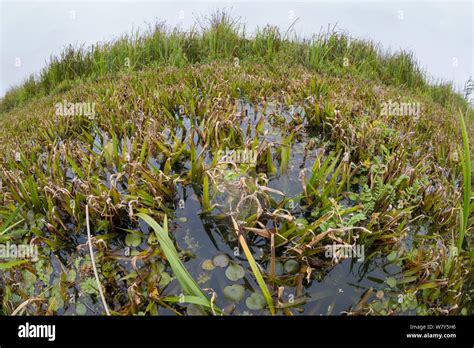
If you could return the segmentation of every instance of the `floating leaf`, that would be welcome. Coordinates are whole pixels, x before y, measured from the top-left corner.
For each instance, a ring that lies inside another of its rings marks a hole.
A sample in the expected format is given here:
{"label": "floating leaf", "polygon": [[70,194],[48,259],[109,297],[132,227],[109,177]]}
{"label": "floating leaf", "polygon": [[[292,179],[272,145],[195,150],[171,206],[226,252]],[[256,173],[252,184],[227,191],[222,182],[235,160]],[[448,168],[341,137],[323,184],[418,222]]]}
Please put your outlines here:
{"label": "floating leaf", "polygon": [[393,262],[397,257],[397,253],[396,251],[392,251],[391,253],[387,255],[387,260],[391,262]]}
{"label": "floating leaf", "polygon": [[81,290],[82,291],[88,294],[97,294],[98,292],[97,288],[97,284],[94,278],[90,277],[88,277],[80,284]]}
{"label": "floating leaf", "polygon": [[396,286],[397,282],[395,278],[393,277],[388,277],[386,281],[388,285],[392,288],[394,288]]}
{"label": "floating leaf", "polygon": [[76,271],[73,269],[69,270],[69,271],[67,275],[67,281],[73,283],[71,282],[75,282],[76,278]]}
{"label": "floating leaf", "polygon": [[87,309],[85,305],[81,303],[77,303],[76,306],[76,313],[79,315],[85,315],[87,313]]}
{"label": "floating leaf", "polygon": [[297,230],[302,230],[308,225],[308,221],[304,218],[299,218],[295,220],[295,222]]}
{"label": "floating leaf", "polygon": [[159,280],[158,285],[161,289],[162,288],[166,286],[170,283],[172,279],[168,272],[162,272],[160,276],[160,282]]}
{"label": "floating leaf", "polygon": [[50,297],[49,301],[49,308],[47,309],[54,311],[58,311],[59,309],[64,307],[64,301],[59,294],[54,295],[56,296]]}
{"label": "floating leaf", "polygon": [[180,258],[178,253],[173,243],[168,234],[168,230],[167,215],[164,216],[163,227],[162,227],[154,220],[149,216],[140,212],[137,216],[141,218],[149,225],[153,228],[163,250],[169,262],[175,276],[186,294],[191,294],[200,301],[199,305],[211,308],[218,313],[221,312],[219,308],[211,304],[211,302],[198,285],[184,265]]}
{"label": "floating leaf", "polygon": [[194,304],[189,304],[186,309],[187,314],[190,316],[201,316],[205,314],[200,307]]}
{"label": "floating leaf", "polygon": [[210,275],[207,273],[203,273],[205,272],[201,273],[200,273],[197,278],[197,283],[199,284],[203,284],[207,282],[207,281],[211,279]]}
{"label": "floating leaf", "polygon": [[229,258],[227,255],[223,254],[219,254],[213,258],[212,262],[214,266],[224,268],[228,266],[229,262]]}
{"label": "floating leaf", "polygon": [[232,301],[238,302],[239,301],[244,297],[245,290],[243,286],[238,284],[233,284],[235,285],[227,286],[223,289],[223,293],[226,298]]}
{"label": "floating leaf", "polygon": [[225,274],[229,280],[230,279],[232,281],[236,281],[239,279],[243,278],[245,274],[245,271],[243,267],[237,264],[232,264],[226,269]]}
{"label": "floating leaf", "polygon": [[260,310],[264,308],[266,304],[266,301],[264,297],[259,293],[253,293],[246,299],[245,303],[248,308],[252,310]]}
{"label": "floating leaf", "polygon": [[[281,276],[284,272],[284,268],[282,263],[280,262],[276,262],[275,265],[275,275],[277,276]],[[268,266],[267,273],[271,272],[270,271],[270,262]]]}
{"label": "floating leaf", "polygon": [[282,275],[284,271],[284,268],[282,263],[280,262],[276,262],[275,267],[275,274],[278,276]]}
{"label": "floating leaf", "polygon": [[285,272],[292,274],[293,274],[297,273],[300,267],[298,262],[295,260],[290,259],[285,262],[284,267]]}
{"label": "floating leaf", "polygon": [[411,293],[404,296],[405,303],[408,309],[411,310],[415,310],[418,306],[416,295],[415,295]]}
{"label": "floating leaf", "polygon": [[136,247],[141,243],[141,238],[140,236],[133,233],[128,233],[125,239],[125,242],[127,246]]}
{"label": "floating leaf", "polygon": [[27,270],[23,272],[23,283],[25,288],[27,288],[34,287],[36,280],[36,275]]}
{"label": "floating leaf", "polygon": [[209,271],[214,269],[215,267],[212,260],[208,259],[207,259],[203,261],[202,266],[201,264],[202,269]]}

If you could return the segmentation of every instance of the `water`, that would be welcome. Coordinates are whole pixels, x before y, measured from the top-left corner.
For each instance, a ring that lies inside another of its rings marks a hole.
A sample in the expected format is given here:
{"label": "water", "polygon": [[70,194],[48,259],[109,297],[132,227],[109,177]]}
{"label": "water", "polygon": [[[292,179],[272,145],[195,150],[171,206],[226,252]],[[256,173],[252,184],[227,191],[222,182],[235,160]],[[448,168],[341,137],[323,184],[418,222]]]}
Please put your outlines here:
{"label": "water", "polygon": [[[254,292],[261,292],[244,254],[240,247],[231,220],[221,216],[228,213],[229,205],[235,209],[236,203],[235,192],[231,192],[227,181],[219,176],[224,191],[217,195],[217,199],[223,206],[209,213],[204,213],[200,202],[198,188],[192,184],[176,184],[175,200],[166,204],[175,208],[173,216],[169,216],[169,232],[174,239],[187,269],[205,292],[217,294],[216,305],[236,315],[250,315],[269,314],[268,310],[248,310],[244,300]],[[277,272],[276,285],[269,285],[271,293],[276,293],[279,285],[284,288],[280,301],[295,314],[312,315],[339,315],[356,308],[363,294],[370,288],[374,290],[368,300],[372,300],[377,290],[385,288],[384,279],[400,272],[400,266],[388,263],[386,257],[380,253],[361,261],[349,258],[333,265],[330,259],[318,257],[310,273],[291,274],[287,272]],[[99,271],[108,281],[103,283],[107,294],[113,294],[114,300],[110,307],[128,309],[130,298],[135,296],[138,301],[150,301],[150,293],[164,272],[172,276],[172,271],[150,247],[152,231],[142,220],[138,225],[132,223],[124,213],[114,223],[113,234],[107,233],[107,226],[94,226],[94,234],[107,242],[107,249],[101,248],[105,256],[101,260]],[[90,267],[85,229],[76,234],[77,227],[70,221],[73,246],[62,250],[58,256],[51,252],[51,274],[48,279],[53,285],[65,269],[76,269],[75,285],[68,289],[68,296],[74,298],[74,302],[66,302],[63,307],[58,309],[58,314],[75,314],[78,302],[85,305],[87,314],[103,314],[103,308],[96,294],[88,293],[88,281],[94,283]],[[291,148],[288,171],[280,173],[278,161],[274,161],[278,171],[268,177],[268,187],[283,192],[286,198],[294,198],[292,215],[312,219],[298,196],[302,194],[301,171],[306,171],[309,177],[315,159],[325,154],[329,145],[313,134],[307,134],[302,127],[295,135]],[[242,114],[240,129],[244,135],[244,143],[256,137],[255,126],[261,118],[265,119],[264,132],[258,134],[259,141],[280,144],[285,135],[280,132],[293,120],[287,109],[275,104],[264,109],[239,100],[236,111]],[[231,261],[245,268],[245,277],[236,281],[230,281],[225,274],[225,268],[217,267],[210,271],[202,269],[203,262],[220,254],[226,254]],[[270,241],[250,231],[246,238],[252,253],[264,274],[269,269]],[[225,286],[239,284],[245,288],[244,299],[236,303],[226,300],[223,291]],[[160,288],[160,296],[179,296],[181,292],[180,284],[175,280]],[[297,255],[289,249],[290,244],[276,249],[276,261],[282,264],[289,258]],[[128,231],[141,231],[139,245],[128,249],[125,240]],[[182,114],[184,128],[179,128],[179,137],[187,137],[191,127],[186,116]],[[116,184],[122,195],[128,194],[127,176],[123,176]],[[159,155],[147,161],[150,167],[162,168],[164,161]],[[111,188],[111,173],[110,168],[103,173],[101,180],[107,187]],[[206,149],[205,162],[209,164],[217,154]],[[238,178],[256,176],[255,171],[235,173]],[[282,124],[269,122],[273,114],[282,116]],[[280,223],[270,219],[266,228],[280,227]],[[96,135],[93,151],[104,146]],[[343,199],[338,202],[345,208],[351,206],[351,200]],[[160,307],[158,314],[174,314],[172,310]],[[302,110],[300,114],[303,127],[308,122]],[[272,197],[279,202],[283,197],[272,193]],[[127,282],[126,278],[135,279],[133,283]],[[314,143],[311,147],[305,148],[309,142]],[[184,163],[185,168],[190,168],[190,163]],[[250,134],[245,133],[250,124]],[[365,250],[366,256],[373,251]],[[251,214],[254,207],[248,206]]]}
{"label": "water", "polygon": [[[184,204],[177,209],[170,230],[176,239],[179,250],[185,250],[190,256],[186,263],[187,268],[202,287],[211,289],[217,293],[216,305],[225,309],[230,303],[224,298],[223,290],[225,286],[236,284],[244,286],[246,292],[244,299],[252,293],[260,291],[244,255],[239,246],[232,224],[229,219],[217,218],[211,214],[202,214],[202,207],[192,185],[178,188],[179,198]],[[352,259],[347,259],[334,266],[317,268],[313,269],[311,277],[284,274],[277,278],[284,287],[283,295],[281,301],[290,305],[295,302],[300,304],[293,308],[297,313],[312,315],[338,315],[355,308],[361,297],[369,288],[374,288],[373,294],[368,300],[372,299],[378,289],[382,289],[385,278],[401,271],[398,266],[386,263],[386,258],[381,255],[366,263]],[[306,170],[309,174],[316,156],[324,152],[324,144],[316,139],[317,144],[312,151],[305,153],[304,147],[311,138],[304,133],[291,147],[291,155],[287,172],[269,176],[268,187],[284,192],[286,197],[296,197],[301,194],[302,186],[299,176],[301,170]],[[236,110],[244,115],[240,125],[244,135],[249,123],[251,124],[250,140],[255,137],[255,125],[261,117],[265,118],[265,136],[259,135],[259,141],[281,142],[282,133],[279,127],[273,127],[268,120],[273,113],[284,115],[285,123],[291,120],[288,111],[280,112],[279,106],[273,105],[263,113],[262,108],[241,102]],[[236,282],[230,281],[225,275],[224,268],[216,268],[211,271],[204,271],[201,264],[206,260],[220,254],[225,254],[233,261],[243,266],[247,271],[244,278]],[[265,238],[249,233],[247,239],[253,255],[263,270],[269,269],[270,244]],[[249,311],[244,301],[239,301],[231,313],[240,315],[255,314],[269,314],[268,310]],[[288,256],[285,248],[278,248],[276,258],[285,260]],[[297,208],[300,201],[296,198],[293,212],[297,217],[301,210]],[[223,197],[231,196],[226,192],[222,192]],[[205,157],[212,161],[212,153]],[[304,122],[304,112],[301,112]],[[300,282],[296,280],[299,276]]]}

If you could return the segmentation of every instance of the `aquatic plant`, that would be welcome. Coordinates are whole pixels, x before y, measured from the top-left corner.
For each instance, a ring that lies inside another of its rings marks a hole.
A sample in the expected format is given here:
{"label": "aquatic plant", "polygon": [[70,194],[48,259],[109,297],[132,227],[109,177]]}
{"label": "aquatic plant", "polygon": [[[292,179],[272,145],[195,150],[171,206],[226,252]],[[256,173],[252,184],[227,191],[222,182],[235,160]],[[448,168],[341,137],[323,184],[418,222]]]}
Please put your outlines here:
{"label": "aquatic plant", "polygon": [[[327,314],[343,303],[348,314],[468,314],[472,296],[468,283],[472,254],[468,248],[471,219],[468,174],[471,109],[452,89],[428,84],[409,53],[384,54],[379,46],[331,30],[310,40],[300,40],[273,27],[261,28],[255,36],[246,36],[240,23],[227,16],[203,19],[201,29],[186,33],[159,25],[142,34],[86,49],[70,49],[43,71],[43,75],[10,92],[1,102],[0,128],[0,241],[40,245],[40,261],[5,262],[0,273],[2,314],[101,314],[100,289],[112,315],[246,314]],[[418,115],[385,114],[381,110],[388,101],[420,103]],[[95,103],[95,115],[56,113],[56,103]],[[345,254],[325,255],[334,242],[349,250],[366,250],[360,261]],[[89,244],[95,246],[92,258],[84,243],[88,224],[94,235]],[[460,106],[466,122],[459,131],[455,112]],[[345,276],[325,283],[342,269]],[[348,296],[335,298],[340,285]],[[79,294],[74,304],[67,298],[70,293]],[[93,258],[100,284],[94,278]],[[321,290],[321,282],[333,291]],[[407,299],[398,304],[397,295]],[[456,146],[464,140],[463,150]]]}
{"label": "aquatic plant", "polygon": [[467,131],[466,125],[464,119],[462,112],[459,112],[459,117],[461,125],[461,129],[463,142],[463,149],[461,161],[462,166],[463,178],[463,199],[462,208],[459,237],[457,245],[458,249],[461,250],[463,245],[464,237],[468,227],[469,219],[471,196],[471,176],[472,172],[471,169],[470,150]]}
{"label": "aquatic plant", "polygon": [[183,302],[187,302],[200,305],[208,308],[214,313],[220,313],[220,309],[213,304],[204,293],[181,261],[177,251],[168,235],[167,220],[166,215],[165,215],[162,227],[152,218],[146,214],[140,213],[136,216],[142,219],[153,228],[165,255],[174,273],[186,294],[183,299]]}

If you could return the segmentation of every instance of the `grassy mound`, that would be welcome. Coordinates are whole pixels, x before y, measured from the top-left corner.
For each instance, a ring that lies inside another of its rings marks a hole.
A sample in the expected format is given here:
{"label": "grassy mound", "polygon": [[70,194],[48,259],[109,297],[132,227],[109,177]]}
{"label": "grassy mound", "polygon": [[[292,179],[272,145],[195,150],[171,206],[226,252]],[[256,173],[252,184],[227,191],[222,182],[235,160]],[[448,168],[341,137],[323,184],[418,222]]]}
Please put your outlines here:
{"label": "grassy mound", "polygon": [[[3,313],[55,314],[104,313],[106,305],[114,314],[246,313],[320,313],[317,304],[332,295],[312,292],[331,270],[343,265],[348,255],[337,254],[327,258],[328,245],[364,246],[363,265],[395,270],[362,287],[366,291],[342,306],[349,313],[389,314],[396,313],[439,314],[468,314],[473,309],[469,290],[470,232],[459,242],[464,157],[458,111],[470,118],[473,110],[448,86],[430,86],[409,53],[384,54],[376,45],[333,32],[310,41],[292,40],[270,26],[247,39],[239,23],[224,14],[211,17],[209,26],[192,32],[170,31],[159,25],[148,33],[85,49],[70,49],[27,83],[9,92],[1,101],[0,133],[0,239],[2,243],[28,243],[39,248],[38,259],[0,263]],[[231,262],[222,278],[209,252],[200,251],[192,237],[199,229],[210,234],[218,254],[225,253]],[[90,225],[100,281],[95,281],[85,226]],[[157,221],[158,240],[146,223],[145,213]],[[177,239],[176,246],[163,236],[168,232]],[[213,297],[195,289],[212,287]],[[235,298],[243,286],[248,299]],[[104,289],[105,303],[99,299],[99,285]],[[294,296],[289,300],[280,289],[288,289]],[[235,282],[224,287],[221,278]],[[237,284],[243,276],[246,284]]]}
{"label": "grassy mound", "polygon": [[181,31],[176,28],[171,30],[164,24],[157,24],[144,33],[137,32],[120,38],[113,42],[98,44],[87,48],[70,46],[58,57],[52,57],[48,65],[38,75],[33,75],[22,85],[7,92],[0,104],[0,112],[4,112],[33,98],[67,90],[75,86],[78,80],[95,79],[106,75],[140,70],[152,66],[171,66],[182,67],[190,64],[207,63],[217,59],[245,61],[260,63],[285,62],[289,64],[300,64],[315,72],[341,76],[357,76],[386,85],[422,91],[443,105],[467,106],[460,95],[455,93],[449,84],[429,85],[411,53],[402,51],[394,53],[384,52],[376,43],[352,38],[346,34],[331,30],[314,35],[311,39],[300,39],[291,36],[291,28],[283,34],[277,27],[269,26],[259,29],[253,37],[247,37],[244,26],[239,21],[224,13],[217,12],[209,18],[205,18],[203,23],[198,22],[200,28],[189,31]]}

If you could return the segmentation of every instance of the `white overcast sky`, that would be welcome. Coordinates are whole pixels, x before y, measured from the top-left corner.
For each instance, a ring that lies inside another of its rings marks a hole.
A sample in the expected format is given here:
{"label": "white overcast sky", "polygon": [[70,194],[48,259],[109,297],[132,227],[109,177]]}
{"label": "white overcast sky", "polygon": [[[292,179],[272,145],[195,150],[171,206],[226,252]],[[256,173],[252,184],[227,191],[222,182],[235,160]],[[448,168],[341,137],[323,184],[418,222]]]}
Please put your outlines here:
{"label": "white overcast sky", "polygon": [[[19,84],[32,73],[39,72],[51,55],[56,55],[68,44],[91,44],[112,39],[137,28],[144,28],[157,20],[164,20],[172,26],[179,25],[183,28],[188,28],[195,23],[195,19],[209,14],[218,9],[226,9],[245,23],[247,32],[251,34],[257,26],[272,24],[286,30],[293,21],[292,16],[299,19],[294,30],[301,36],[309,36],[330,24],[359,38],[370,38],[390,50],[408,49],[414,52],[418,60],[433,78],[454,82],[459,90],[473,73],[473,1],[467,1],[298,1],[271,1],[267,0],[239,1],[97,1],[24,1],[0,0],[0,96],[4,95],[9,87]],[[16,57],[20,59],[22,65],[15,67]]]}

